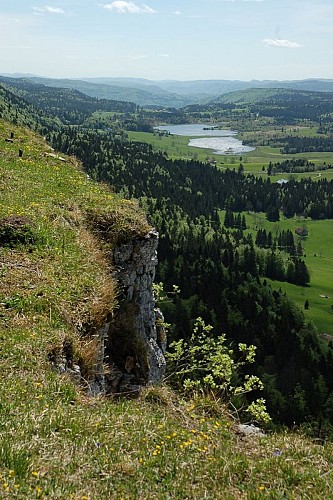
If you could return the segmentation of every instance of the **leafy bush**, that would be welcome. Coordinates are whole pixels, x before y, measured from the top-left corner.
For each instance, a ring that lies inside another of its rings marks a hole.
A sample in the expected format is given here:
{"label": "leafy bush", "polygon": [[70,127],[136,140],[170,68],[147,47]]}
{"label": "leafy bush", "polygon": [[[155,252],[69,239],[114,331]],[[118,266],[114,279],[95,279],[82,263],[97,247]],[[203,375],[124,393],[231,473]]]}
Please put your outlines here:
{"label": "leafy bush", "polygon": [[239,373],[240,368],[248,363],[254,363],[256,346],[239,343],[238,348],[240,354],[239,359],[235,360],[234,351],[227,346],[225,334],[215,337],[211,335],[212,326],[204,324],[203,318],[198,317],[195,323],[192,335],[188,341],[181,339],[170,344],[170,350],[167,355],[171,383],[179,390],[189,393],[199,391],[203,393],[211,392],[230,404],[237,401],[237,407],[242,406],[252,419],[258,422],[267,423],[271,420],[265,408],[265,400],[261,398],[254,401],[249,405],[246,401],[245,394],[263,389],[263,384],[257,376],[251,375],[245,375],[241,381]]}

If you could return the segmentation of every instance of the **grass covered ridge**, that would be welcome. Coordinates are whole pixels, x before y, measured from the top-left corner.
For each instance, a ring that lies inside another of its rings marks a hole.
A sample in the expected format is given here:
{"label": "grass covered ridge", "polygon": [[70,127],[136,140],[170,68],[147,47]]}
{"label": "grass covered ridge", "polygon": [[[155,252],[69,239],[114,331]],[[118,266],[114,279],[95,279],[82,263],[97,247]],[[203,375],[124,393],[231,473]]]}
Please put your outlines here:
{"label": "grass covered ridge", "polygon": [[[120,499],[217,498],[329,498],[333,489],[332,444],[316,444],[297,434],[275,434],[254,441],[243,438],[234,431],[234,421],[216,402],[202,400],[182,401],[165,387],[149,388],[135,401],[90,398],[66,375],[52,372],[47,353],[68,338],[73,342],[75,356],[90,362],[94,330],[117,303],[116,290],[105,254],[116,243],[146,233],[149,227],[135,204],[120,198],[87,179],[73,158],[60,159],[57,154],[49,156],[50,150],[43,139],[26,130],[0,121],[0,229],[14,237],[10,242],[3,240],[0,247],[0,498]],[[92,230],[95,224],[111,224],[110,238],[100,246],[100,241]],[[4,142],[14,132],[14,142]],[[24,152],[22,158],[17,157],[19,148]]]}

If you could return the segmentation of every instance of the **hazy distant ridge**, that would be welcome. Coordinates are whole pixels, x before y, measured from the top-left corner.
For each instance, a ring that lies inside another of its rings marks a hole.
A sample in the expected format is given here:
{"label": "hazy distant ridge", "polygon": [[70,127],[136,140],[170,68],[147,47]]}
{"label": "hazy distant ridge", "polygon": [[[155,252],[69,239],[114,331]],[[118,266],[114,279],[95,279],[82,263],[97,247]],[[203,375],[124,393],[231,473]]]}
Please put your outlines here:
{"label": "hazy distant ridge", "polygon": [[250,89],[286,89],[308,91],[333,92],[333,80],[323,79],[313,79],[289,81],[263,80],[242,81],[236,80],[200,80],[188,81],[166,80],[157,81],[141,78],[111,77],[105,77],[81,79],[56,79],[27,75],[19,75],[35,83],[42,84],[53,87],[72,88],[92,97],[122,101],[130,101],[142,106],[156,106],[180,108],[189,104],[203,103],[232,92]]}

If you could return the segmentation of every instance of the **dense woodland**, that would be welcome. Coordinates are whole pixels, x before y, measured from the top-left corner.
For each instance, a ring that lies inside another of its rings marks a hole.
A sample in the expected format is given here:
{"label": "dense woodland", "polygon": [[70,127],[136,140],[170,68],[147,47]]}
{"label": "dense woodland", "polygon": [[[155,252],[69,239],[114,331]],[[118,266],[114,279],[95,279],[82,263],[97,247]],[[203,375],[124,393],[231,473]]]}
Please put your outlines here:
{"label": "dense woodland", "polygon": [[[93,128],[110,130],[121,135],[127,130],[133,130],[152,131],[152,126],[148,124],[140,107],[130,102],[108,100],[90,97],[76,90],[48,87],[41,84],[33,84],[29,80],[0,77],[0,82],[6,90],[3,94],[4,102],[10,107],[20,110],[12,114],[11,118],[14,123],[24,123],[24,119],[30,117],[30,125],[32,115],[34,123],[33,128],[43,133],[57,125],[78,125]],[[21,101],[20,97],[24,99],[23,106]],[[47,127],[43,126],[47,120]]]}
{"label": "dense woodland", "polygon": [[[280,148],[281,154],[293,154],[307,152],[325,152],[332,151],[333,147],[333,137],[307,137],[285,136],[286,137],[271,138],[260,141],[260,145],[273,147]],[[253,144],[253,141],[244,141],[244,143],[249,143]]]}
{"label": "dense woodland", "polygon": [[[236,215],[230,215],[226,225],[221,222],[218,210],[225,209],[232,213],[246,210],[265,211],[268,218],[278,217],[280,209],[287,216],[306,213],[314,218],[332,217],[332,195],[333,183],[326,180],[316,182],[306,179],[300,182],[292,181],[282,186],[233,170],[219,171],[213,166],[193,161],[171,161],[163,153],[154,151],[150,145],[118,139],[109,134],[68,128],[60,133],[53,133],[50,138],[53,146],[65,152],[77,154],[83,161],[87,172],[95,179],[107,182],[123,195],[140,199],[151,221],[160,231],[158,280],[163,282],[168,291],[176,283],[182,292],[164,306],[166,320],[171,323],[171,338],[189,337],[194,319],[200,316],[213,325],[216,332],[227,332],[231,343],[244,342],[253,343],[258,347],[256,373],[262,376],[266,383],[265,393],[269,409],[277,421],[290,424],[310,418],[328,418],[333,400],[330,396],[333,388],[328,368],[333,359],[333,350],[319,337],[312,324],[305,324],[303,315],[282,292],[273,291],[261,277],[283,280],[302,285],[309,283],[309,275],[303,260],[301,249],[288,234],[281,234],[273,239],[271,235],[262,235],[257,244]],[[319,389],[323,403],[318,405]]]}
{"label": "dense woodland", "polygon": [[272,175],[284,172],[289,174],[310,172],[323,171],[332,168],[332,165],[325,162],[321,165],[317,165],[314,163],[305,159],[290,159],[280,162],[272,163],[270,160],[267,170],[267,175]]}
{"label": "dense woodland", "polygon": [[255,103],[250,110],[265,116],[276,118],[280,123],[292,123],[301,120],[308,120],[321,123],[324,118],[330,116],[333,112],[333,94],[329,92],[325,93],[305,91],[296,92],[292,91],[282,91],[273,96],[267,98],[259,102],[258,107]]}
{"label": "dense woodland", "polygon": [[11,117],[16,112],[16,119],[29,126],[28,116],[32,116],[30,126],[47,129],[47,137],[53,147],[62,152],[75,155],[82,161],[87,174],[96,180],[106,182],[125,197],[139,199],[150,221],[160,231],[159,262],[157,280],[163,282],[167,292],[176,284],[181,291],[163,304],[166,321],[171,324],[170,339],[189,338],[195,319],[199,316],[214,327],[216,335],[225,332],[231,345],[243,342],[257,345],[256,363],[252,370],[265,382],[264,396],[270,412],[276,422],[288,424],[307,422],[329,431],[333,416],[333,380],[331,375],[333,348],[321,338],[312,323],[305,323],[303,313],[280,291],[273,291],[264,278],[284,280],[301,285],[309,284],[309,275],[302,257],[302,246],[295,241],[292,233],[275,234],[259,232],[255,239],[247,229],[245,219],[240,214],[247,211],[264,212],[269,220],[278,220],[279,216],[292,217],[297,213],[316,219],[333,217],[333,182],[324,179],[314,182],[309,179],[298,181],[292,180],[281,186],[271,181],[243,173],[243,169],[220,171],[214,166],[196,161],[170,160],[164,152],[154,150],[149,144],[128,141],[124,132],[79,127],[75,113],[63,114],[64,105],[55,100],[48,102],[46,96],[40,120],[35,112],[38,102],[34,102],[35,107],[23,103],[20,112],[16,106],[18,97],[3,90],[4,100],[0,108],[2,115]]}

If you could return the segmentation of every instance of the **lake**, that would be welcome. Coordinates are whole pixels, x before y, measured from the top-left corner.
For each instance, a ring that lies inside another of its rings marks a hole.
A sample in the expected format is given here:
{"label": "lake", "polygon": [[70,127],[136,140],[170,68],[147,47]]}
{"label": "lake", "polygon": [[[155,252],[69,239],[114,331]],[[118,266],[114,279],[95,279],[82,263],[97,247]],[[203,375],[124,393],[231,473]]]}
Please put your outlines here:
{"label": "lake", "polygon": [[191,137],[196,137],[189,140],[189,146],[190,146],[208,149],[212,149],[215,154],[226,154],[237,155],[255,150],[254,147],[243,145],[243,142],[234,137],[238,132],[233,130],[214,129],[212,124],[181,124],[179,125],[171,125],[155,127],[158,130],[170,132],[170,134]]}

